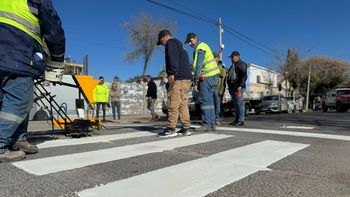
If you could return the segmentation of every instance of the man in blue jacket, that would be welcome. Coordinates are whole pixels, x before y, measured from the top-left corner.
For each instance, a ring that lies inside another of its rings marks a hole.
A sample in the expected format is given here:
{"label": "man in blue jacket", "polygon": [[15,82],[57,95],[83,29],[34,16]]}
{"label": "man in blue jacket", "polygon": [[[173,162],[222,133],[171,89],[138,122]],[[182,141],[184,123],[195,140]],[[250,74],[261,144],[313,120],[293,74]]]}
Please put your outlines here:
{"label": "man in blue jacket", "polygon": [[[178,133],[186,136],[191,135],[190,128],[190,118],[188,104],[188,93],[192,83],[191,81],[192,77],[191,68],[189,62],[189,58],[187,52],[183,46],[183,44],[177,39],[172,37],[172,34],[167,30],[163,30],[159,32],[157,45],[163,45],[165,48],[165,52],[166,72],[168,76],[168,121],[167,128],[163,132],[158,135],[161,137],[172,137],[177,136]],[[184,127],[178,132],[174,131],[179,117]]]}
{"label": "man in blue jacket", "polygon": [[[45,68],[48,74],[55,73],[51,76],[60,76],[54,71],[64,67],[65,38],[60,19],[53,6],[51,0],[1,0],[0,5],[0,98],[0,162],[6,162],[19,160],[25,158],[27,154],[38,153],[38,148],[34,145],[28,143],[27,139],[28,117],[30,109],[33,103],[33,79],[43,75]],[[47,53],[45,51],[47,45]]]}

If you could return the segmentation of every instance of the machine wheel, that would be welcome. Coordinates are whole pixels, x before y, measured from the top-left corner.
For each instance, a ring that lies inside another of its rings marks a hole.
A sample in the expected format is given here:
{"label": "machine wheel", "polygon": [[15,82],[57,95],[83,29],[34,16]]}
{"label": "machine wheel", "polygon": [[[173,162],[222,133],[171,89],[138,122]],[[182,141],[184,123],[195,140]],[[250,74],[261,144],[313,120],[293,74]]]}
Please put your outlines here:
{"label": "machine wheel", "polygon": [[247,104],[245,104],[245,116],[249,116],[250,108],[251,107]]}

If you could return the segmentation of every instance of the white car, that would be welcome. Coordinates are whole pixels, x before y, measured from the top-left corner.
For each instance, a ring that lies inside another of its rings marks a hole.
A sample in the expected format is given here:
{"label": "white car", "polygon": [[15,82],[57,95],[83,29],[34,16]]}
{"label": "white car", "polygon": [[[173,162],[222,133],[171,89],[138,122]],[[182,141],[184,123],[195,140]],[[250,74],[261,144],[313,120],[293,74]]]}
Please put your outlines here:
{"label": "white car", "polygon": [[259,104],[256,108],[257,112],[264,112],[266,113],[275,112],[279,113],[284,112],[288,112],[288,103],[284,96],[282,95],[267,95],[262,98],[262,103]]}

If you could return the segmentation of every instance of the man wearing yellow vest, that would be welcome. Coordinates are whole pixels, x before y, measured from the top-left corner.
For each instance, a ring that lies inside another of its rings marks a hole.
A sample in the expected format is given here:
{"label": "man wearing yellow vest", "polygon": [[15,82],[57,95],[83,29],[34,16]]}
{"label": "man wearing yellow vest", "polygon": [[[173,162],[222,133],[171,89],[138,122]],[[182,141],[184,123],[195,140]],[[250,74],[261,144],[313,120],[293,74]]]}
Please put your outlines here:
{"label": "man wearing yellow vest", "polygon": [[[28,116],[33,103],[33,80],[42,75],[46,69],[48,74],[55,82],[62,78],[61,71],[64,65],[65,39],[60,19],[50,0],[1,0],[0,5],[0,98],[0,162],[7,162],[19,160],[25,158],[26,154],[37,153],[38,149],[35,145],[29,144],[27,140]],[[44,52],[44,45],[48,47]]]}
{"label": "man wearing yellow vest", "polygon": [[216,124],[215,105],[214,100],[217,96],[216,97],[217,88],[216,84],[220,73],[220,69],[219,69],[211,50],[207,44],[199,41],[197,36],[193,33],[188,33],[186,39],[185,43],[189,43],[190,46],[195,49],[193,55],[194,59],[192,68],[194,72],[194,83],[198,86],[199,90],[199,100],[201,108],[202,114],[202,126],[196,130],[200,131],[211,131],[216,130]]}
{"label": "man wearing yellow vest", "polygon": [[102,76],[100,76],[98,85],[94,88],[93,93],[93,98],[96,105],[96,118],[99,119],[99,111],[102,104],[103,118],[103,120],[101,121],[105,122],[106,120],[106,106],[108,102],[109,104],[109,90],[108,86],[104,83],[104,77]]}

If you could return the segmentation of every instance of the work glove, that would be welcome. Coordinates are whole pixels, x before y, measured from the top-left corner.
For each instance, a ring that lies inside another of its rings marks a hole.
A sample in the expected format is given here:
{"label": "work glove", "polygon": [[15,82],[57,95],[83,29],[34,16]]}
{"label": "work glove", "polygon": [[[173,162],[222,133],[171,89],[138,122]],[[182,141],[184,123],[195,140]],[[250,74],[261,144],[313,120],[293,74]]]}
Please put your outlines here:
{"label": "work glove", "polygon": [[50,60],[49,60],[45,69],[45,80],[53,82],[61,82],[63,77],[64,69],[64,62],[57,62]]}

